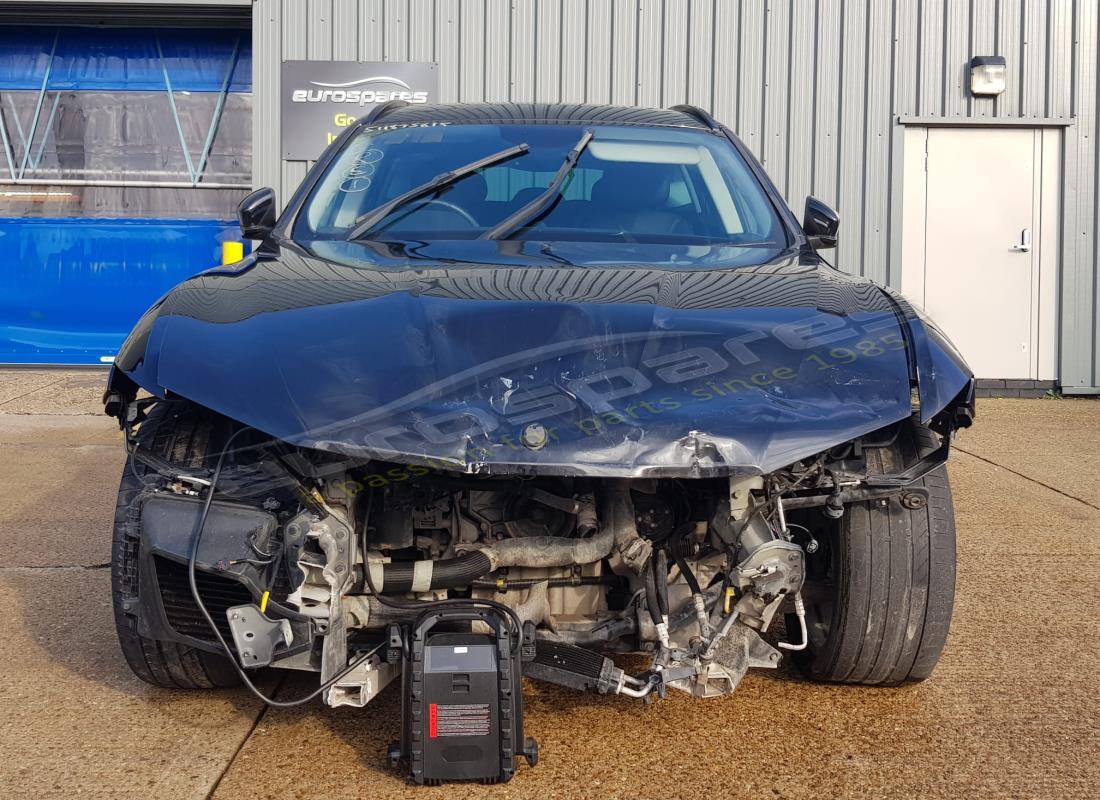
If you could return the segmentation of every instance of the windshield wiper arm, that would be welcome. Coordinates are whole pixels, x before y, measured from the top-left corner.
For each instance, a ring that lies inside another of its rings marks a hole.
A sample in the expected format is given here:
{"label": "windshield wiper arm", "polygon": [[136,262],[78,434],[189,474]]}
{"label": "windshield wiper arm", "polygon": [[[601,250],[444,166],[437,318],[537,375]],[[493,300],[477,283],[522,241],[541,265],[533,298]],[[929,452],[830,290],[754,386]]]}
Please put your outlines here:
{"label": "windshield wiper arm", "polygon": [[441,173],[429,181],[414,188],[359,216],[346,237],[348,241],[360,238],[398,208],[427,195],[432,194],[449,185],[481,169],[526,153],[529,148],[528,144],[522,143],[490,155],[447,172]]}
{"label": "windshield wiper arm", "polygon": [[483,239],[498,239],[505,238],[546,211],[559,195],[562,184],[571,173],[578,160],[594,136],[591,130],[586,131],[568,154],[546,190],[540,195],[479,237]]}

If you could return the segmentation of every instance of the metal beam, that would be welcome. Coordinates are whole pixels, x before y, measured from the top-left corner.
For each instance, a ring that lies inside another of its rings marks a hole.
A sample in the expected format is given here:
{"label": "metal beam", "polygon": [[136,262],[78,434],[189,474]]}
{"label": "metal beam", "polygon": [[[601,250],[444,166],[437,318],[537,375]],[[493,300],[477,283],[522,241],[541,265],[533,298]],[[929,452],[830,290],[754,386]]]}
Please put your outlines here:
{"label": "metal beam", "polygon": [[193,185],[197,185],[203,176],[215,136],[218,128],[228,95],[232,77],[238,62],[242,37],[238,36],[235,40],[232,55],[220,90],[219,97],[211,121],[204,144],[198,168],[193,176]]}
{"label": "metal beam", "polygon": [[32,171],[36,171],[40,165],[59,103],[60,96],[61,92],[56,92],[51,108],[51,110],[46,122],[46,127],[35,158],[31,162]]}
{"label": "metal beam", "polygon": [[55,33],[49,57],[36,104],[29,133],[25,143],[23,156],[18,177],[23,179],[30,156],[39,117],[45,97],[60,35],[60,28]]}
{"label": "metal beam", "polygon": [[1025,117],[957,117],[911,116],[901,115],[896,118],[897,124],[904,126],[931,127],[965,127],[969,128],[982,127],[1018,127],[1029,128],[1052,127],[1070,127],[1075,124],[1075,120],[1071,118]]}
{"label": "metal beam", "polygon": [[154,34],[158,57],[160,62],[171,111],[176,127],[188,172],[193,186],[197,183],[196,172],[190,155],[178,112],[168,71],[166,62],[164,58],[159,32]]}
{"label": "metal beam", "polygon": [[16,176],[10,141],[8,135],[3,113],[3,108],[0,104],[0,137],[2,140],[10,177],[14,182]]}
{"label": "metal beam", "polygon": [[31,178],[23,179],[6,179],[0,178],[0,185],[37,186],[117,187],[142,188],[187,188],[210,189],[232,189],[251,190],[251,183],[205,183],[196,185],[188,181],[115,180],[85,180],[63,179],[56,180]]}

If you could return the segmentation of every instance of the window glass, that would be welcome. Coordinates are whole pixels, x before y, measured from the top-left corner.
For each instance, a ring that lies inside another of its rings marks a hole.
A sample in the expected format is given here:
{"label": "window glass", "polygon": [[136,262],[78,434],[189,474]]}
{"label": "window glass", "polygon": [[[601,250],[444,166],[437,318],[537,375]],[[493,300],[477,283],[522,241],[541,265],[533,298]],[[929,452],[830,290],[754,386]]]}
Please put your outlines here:
{"label": "window glass", "polygon": [[[190,173],[166,92],[94,92],[76,91],[48,92],[42,102],[33,141],[27,143],[39,97],[37,92],[0,92],[0,109],[16,174],[31,179],[102,181],[110,180],[190,182]],[[229,94],[204,166],[199,163],[219,95],[212,93],[194,93],[174,98],[193,168],[204,167],[202,182],[249,184],[251,177],[251,95]],[[9,167],[0,155],[0,175]]]}
{"label": "window glass", "polygon": [[84,216],[203,218],[233,219],[237,202],[251,187],[251,145],[250,44],[248,31],[135,28],[89,28],[0,26],[0,131],[4,153],[0,154],[0,217],[61,217]]}
{"label": "window glass", "polygon": [[[572,125],[440,125],[424,127],[374,126],[350,140],[327,170],[299,216],[295,236],[302,238],[344,238],[366,213],[445,172],[522,143],[528,152],[486,167],[430,195],[401,206],[365,234],[368,238],[425,240],[476,238],[543,193],[586,128]],[[520,238],[608,241],[729,243],[781,247],[786,243],[774,209],[757,181],[730,142],[710,133],[691,129],[595,126],[594,135],[549,210],[514,233]]]}

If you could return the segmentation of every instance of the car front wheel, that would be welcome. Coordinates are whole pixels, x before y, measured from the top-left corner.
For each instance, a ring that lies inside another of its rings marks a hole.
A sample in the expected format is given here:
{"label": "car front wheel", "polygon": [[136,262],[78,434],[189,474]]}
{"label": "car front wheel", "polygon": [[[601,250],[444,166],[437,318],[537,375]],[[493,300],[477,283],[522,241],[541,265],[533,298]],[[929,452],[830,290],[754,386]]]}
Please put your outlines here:
{"label": "car front wheel", "polygon": [[[928,678],[939,659],[947,638],[954,599],[956,564],[954,511],[946,469],[942,465],[912,486],[927,491],[903,491],[889,497],[846,505],[843,517],[835,522],[825,520],[820,511],[805,512],[804,521],[818,539],[818,550],[808,557],[804,594],[810,646],[795,657],[805,673],[814,680],[873,685],[893,685]],[[897,440],[889,447],[867,449],[869,471],[882,474],[895,472],[938,445],[937,437],[928,429],[913,423],[902,425]],[[787,616],[788,631],[798,631],[796,618]]]}
{"label": "car front wheel", "polygon": [[[233,686],[240,681],[228,658],[192,648],[177,642],[153,639],[142,635],[131,611],[138,597],[141,540],[136,521],[132,518],[131,507],[156,474],[139,460],[131,459],[124,466],[115,513],[112,548],[112,595],[117,634],[124,657],[131,670],[142,680],[160,687],[184,689],[203,689]],[[203,466],[209,461],[210,442],[215,425],[211,416],[196,408],[163,401],[155,406],[137,432],[137,446],[144,452],[185,469]]]}

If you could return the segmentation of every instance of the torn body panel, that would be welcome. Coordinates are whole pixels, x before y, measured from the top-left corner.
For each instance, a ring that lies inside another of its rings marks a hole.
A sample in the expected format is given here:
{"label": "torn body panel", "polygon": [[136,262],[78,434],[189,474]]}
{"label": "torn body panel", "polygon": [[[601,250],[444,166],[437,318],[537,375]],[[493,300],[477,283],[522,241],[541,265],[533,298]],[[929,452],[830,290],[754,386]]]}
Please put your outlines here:
{"label": "torn body panel", "polygon": [[916,375],[922,418],[928,421],[964,392],[971,378],[967,368],[911,312],[875,285],[849,278],[822,266],[787,261],[756,267],[681,270],[676,268],[384,264],[345,266],[286,249],[279,259],[261,259],[243,272],[202,274],[179,286],[150,311],[121,352],[114,368],[156,395],[182,396],[293,445],[471,473],[650,477],[761,474],[910,416],[912,412],[911,372]]}

